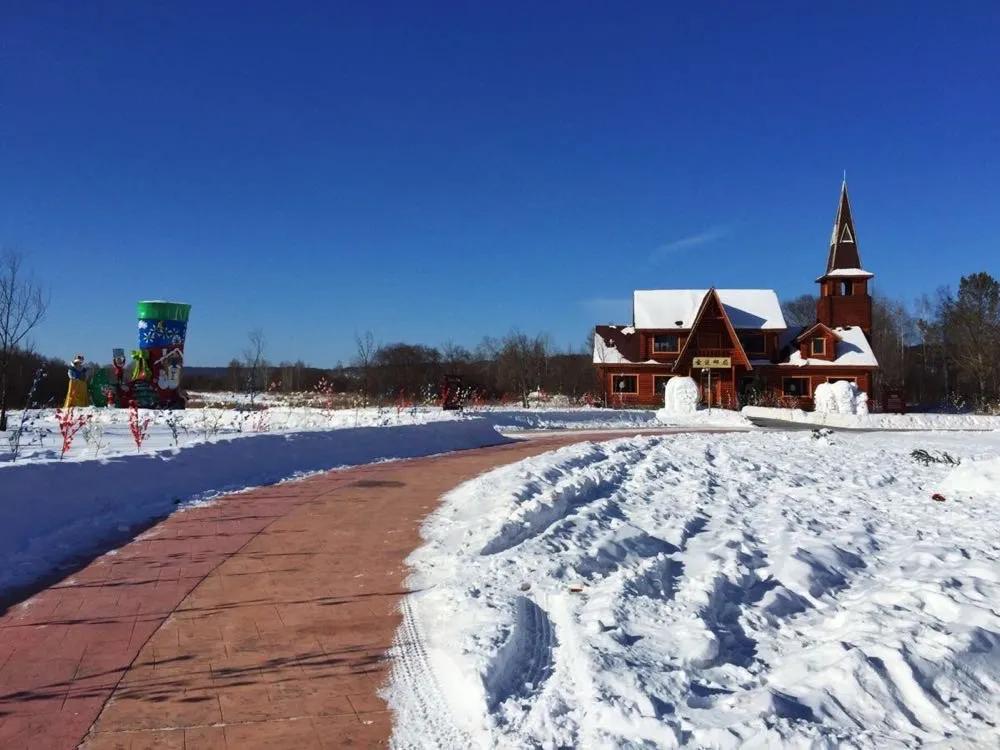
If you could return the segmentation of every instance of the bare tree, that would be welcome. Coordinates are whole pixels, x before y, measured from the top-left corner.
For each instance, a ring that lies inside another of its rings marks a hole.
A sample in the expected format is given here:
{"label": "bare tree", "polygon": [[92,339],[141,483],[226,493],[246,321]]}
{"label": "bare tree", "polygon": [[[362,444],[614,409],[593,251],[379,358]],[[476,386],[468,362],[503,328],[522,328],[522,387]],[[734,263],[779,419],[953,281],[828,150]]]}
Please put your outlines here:
{"label": "bare tree", "polygon": [[792,299],[781,302],[782,313],[789,328],[809,326],[815,322],[817,317],[817,296],[810,294],[803,294]]}
{"label": "bare tree", "polygon": [[43,319],[49,302],[40,285],[22,270],[23,255],[6,250],[0,258],[0,431],[7,431],[7,412],[8,370],[12,354],[24,341],[29,332]]}
{"label": "bare tree", "polygon": [[361,370],[362,378],[362,390],[364,405],[368,406],[371,386],[371,373],[373,364],[380,347],[376,342],[372,331],[367,331],[363,334],[355,334],[356,352],[354,363],[357,368]]}
{"label": "bare tree", "polygon": [[258,328],[248,332],[248,346],[243,353],[243,362],[247,376],[246,385],[246,390],[249,397],[249,404],[251,411],[254,407],[257,394],[266,387],[267,373],[267,366],[265,355],[266,341],[262,329]]}
{"label": "bare tree", "polygon": [[498,359],[498,374],[501,386],[516,393],[526,409],[529,405],[529,395],[534,388],[542,386],[547,374],[549,354],[551,347],[547,338],[541,334],[533,339],[515,329],[503,339]]}

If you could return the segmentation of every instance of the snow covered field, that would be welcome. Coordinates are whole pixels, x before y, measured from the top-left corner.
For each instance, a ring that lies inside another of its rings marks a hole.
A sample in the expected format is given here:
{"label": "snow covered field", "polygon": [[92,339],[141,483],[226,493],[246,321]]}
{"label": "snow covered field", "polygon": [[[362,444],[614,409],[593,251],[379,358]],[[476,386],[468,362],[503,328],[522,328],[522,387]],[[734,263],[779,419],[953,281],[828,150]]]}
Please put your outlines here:
{"label": "snow covered field", "polygon": [[[452,491],[424,528],[426,543],[410,559],[414,572],[396,647],[397,665],[386,694],[395,712],[395,747],[700,747],[803,748],[996,747],[1000,715],[1000,489],[982,478],[1000,472],[1000,433],[814,434],[754,432],[739,434],[658,436],[579,445],[495,470]],[[962,460],[961,466],[935,462],[943,451]],[[913,450],[927,449],[930,460],[916,461]]]}
{"label": "snow covered field", "polygon": [[916,413],[906,414],[851,414],[829,413],[784,408],[764,407],[743,407],[742,412],[743,416],[789,421],[824,426],[859,429],[926,430],[1000,430],[1000,416],[969,414]]}

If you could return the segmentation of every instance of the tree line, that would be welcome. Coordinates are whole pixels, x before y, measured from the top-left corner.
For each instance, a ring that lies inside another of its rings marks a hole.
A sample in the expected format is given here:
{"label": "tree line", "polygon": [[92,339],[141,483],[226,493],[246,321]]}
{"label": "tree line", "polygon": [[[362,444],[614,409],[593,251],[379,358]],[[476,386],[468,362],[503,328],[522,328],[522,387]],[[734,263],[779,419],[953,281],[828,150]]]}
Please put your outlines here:
{"label": "tree line", "polygon": [[533,399],[559,395],[574,403],[597,400],[600,390],[588,345],[576,350],[558,350],[546,334],[530,335],[517,330],[502,337],[485,337],[474,349],[451,343],[435,346],[402,342],[379,344],[371,332],[355,336],[355,353],[349,364],[327,369],[311,367],[303,361],[271,363],[261,353],[257,331],[250,334],[251,345],[240,357],[232,359],[223,374],[186,376],[184,385],[190,390],[232,390],[249,394],[252,399],[266,390],[288,393],[324,389],[337,393],[355,393],[364,404],[429,403],[441,398],[446,387],[461,387],[465,400],[510,401],[527,405]]}

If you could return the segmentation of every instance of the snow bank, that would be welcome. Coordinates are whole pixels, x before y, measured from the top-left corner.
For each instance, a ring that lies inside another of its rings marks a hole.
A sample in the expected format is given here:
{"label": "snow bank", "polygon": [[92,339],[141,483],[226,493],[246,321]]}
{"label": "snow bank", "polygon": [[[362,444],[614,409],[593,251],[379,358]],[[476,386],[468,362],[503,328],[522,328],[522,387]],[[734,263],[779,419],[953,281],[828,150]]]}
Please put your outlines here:
{"label": "snow bank", "polygon": [[747,406],[741,410],[743,415],[751,419],[756,418],[779,420],[851,429],[922,430],[1000,430],[1000,416],[965,414],[914,413],[908,414],[852,414],[808,412],[798,409]]}
{"label": "snow bank", "polygon": [[6,466],[0,473],[0,600],[10,595],[12,591],[52,574],[59,567],[131,538],[133,529],[171,512],[180,504],[212,494],[276,482],[302,473],[382,460],[421,456],[506,442],[489,421],[472,419],[433,422],[421,425],[338,429],[329,431],[255,435],[252,439],[224,439],[151,454],[123,455],[107,460],[21,463]]}
{"label": "snow bank", "polygon": [[964,461],[1000,455],[1000,435],[985,435],[974,443],[959,435],[832,435],[758,432],[734,435],[659,436],[573,446],[490,472],[453,490],[423,528],[426,543],[408,559],[414,571],[395,648],[395,670],[386,695],[395,713],[394,747],[744,747],[799,748],[974,747],[995,745],[1000,706],[995,699],[1000,677],[1000,551],[996,544],[1000,503],[988,500],[935,502],[929,496],[949,470],[944,464],[920,464],[909,455],[914,448],[945,450]]}
{"label": "snow bank", "polygon": [[[492,407],[462,411],[445,411],[437,407],[329,409],[286,405],[271,405],[266,411],[255,411],[209,407],[170,412],[140,409],[140,420],[150,419],[149,433],[142,447],[142,453],[154,453],[220,440],[244,439],[267,435],[373,427],[413,425],[480,418],[506,431],[537,429],[616,429],[657,425],[654,413],[648,410],[615,410],[591,408],[542,408]],[[76,437],[64,461],[84,461],[138,453],[129,428],[127,409],[76,409],[76,414],[89,416],[91,421]],[[23,441],[18,463],[44,461],[59,462],[60,439],[54,409],[34,411],[30,427]],[[12,465],[4,451],[7,441],[0,441],[0,474]],[[10,424],[18,424],[21,412],[13,412]],[[224,399],[240,394],[220,394]]]}
{"label": "snow bank", "polygon": [[948,498],[955,495],[960,496],[973,496],[992,499],[995,503],[1000,501],[1000,457],[978,461],[964,462],[954,469],[949,474],[940,485],[940,491]]}
{"label": "snow bank", "polygon": [[[379,426],[415,425],[460,419],[460,414],[431,407],[332,409],[286,405],[255,411],[212,407],[173,411],[139,409],[139,420],[149,420],[148,435],[142,446],[142,453],[158,452],[214,441],[279,434]],[[129,412],[123,409],[77,408],[73,414],[90,418],[90,422],[75,438],[63,461],[82,461],[124,455],[135,455],[137,451],[129,426]],[[59,461],[60,437],[54,409],[32,411],[18,461]],[[10,465],[9,456],[3,455],[8,443],[5,439],[0,445],[0,472]],[[21,412],[13,412],[10,425],[19,424]],[[226,397],[239,394],[219,394]]]}
{"label": "snow bank", "polygon": [[546,429],[590,430],[653,427],[658,427],[655,413],[651,410],[629,409],[604,409],[583,407],[574,409],[532,408],[528,410],[498,407],[488,407],[483,409],[467,410],[464,415],[469,418],[483,418],[505,432],[515,432],[519,430]]}
{"label": "snow bank", "polygon": [[855,415],[863,416],[868,414],[867,394],[859,390],[855,384],[847,381],[837,381],[832,383],[822,383],[815,388],[814,395],[814,407],[816,412]]}

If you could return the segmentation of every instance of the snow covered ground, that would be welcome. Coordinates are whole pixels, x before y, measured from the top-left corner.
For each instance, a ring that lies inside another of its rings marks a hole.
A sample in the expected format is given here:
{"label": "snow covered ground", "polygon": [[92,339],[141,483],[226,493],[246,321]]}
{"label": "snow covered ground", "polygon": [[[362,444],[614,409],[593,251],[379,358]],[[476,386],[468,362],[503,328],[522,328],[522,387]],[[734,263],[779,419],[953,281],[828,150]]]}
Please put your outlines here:
{"label": "snow covered ground", "polygon": [[850,414],[817,412],[813,411],[808,412],[798,409],[766,407],[744,407],[741,412],[745,416],[788,421],[841,428],[906,430],[1000,430],[1000,416],[969,414],[915,413],[907,414]]}
{"label": "snow covered ground", "polygon": [[[490,472],[452,491],[424,528],[426,543],[409,559],[414,571],[396,647],[396,669],[386,694],[396,714],[395,747],[553,748],[694,747],[807,748],[996,747],[1000,729],[1000,489],[981,478],[998,471],[1000,433],[831,434],[756,432],[739,434],[658,436],[578,445]],[[922,462],[910,453],[919,448],[928,451]],[[943,453],[963,462],[955,469]]]}
{"label": "snow covered ground", "polygon": [[[148,435],[139,451],[130,431],[128,409],[74,409],[74,414],[89,418],[88,424],[77,434],[63,461],[77,461],[112,458],[117,456],[166,452],[199,444],[265,435],[375,427],[429,424],[444,421],[481,419],[507,432],[534,429],[612,429],[659,426],[654,412],[647,410],[611,410],[591,408],[534,408],[526,410],[508,407],[446,412],[437,407],[332,409],[274,404],[265,410],[257,411],[210,407],[177,411],[139,410],[139,420],[150,420]],[[34,411],[23,440],[18,463],[60,460],[61,439],[54,409]],[[7,440],[0,443],[0,472],[11,463]],[[21,412],[12,412],[10,420],[12,427],[19,423]]]}

